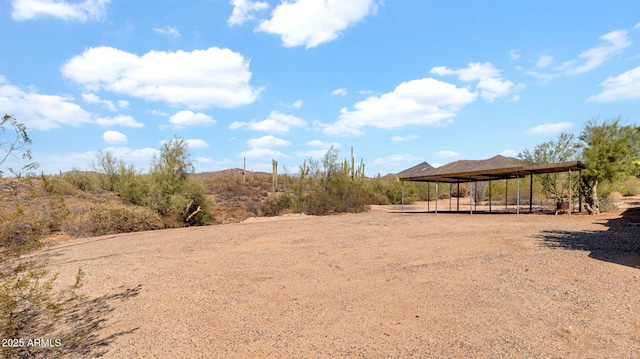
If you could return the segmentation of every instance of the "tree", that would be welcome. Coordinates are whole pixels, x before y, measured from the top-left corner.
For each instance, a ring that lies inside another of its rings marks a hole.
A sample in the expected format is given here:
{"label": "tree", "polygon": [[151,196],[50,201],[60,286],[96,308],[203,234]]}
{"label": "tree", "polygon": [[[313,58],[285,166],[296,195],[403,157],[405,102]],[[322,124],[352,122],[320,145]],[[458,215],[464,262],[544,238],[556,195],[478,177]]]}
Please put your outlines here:
{"label": "tree", "polygon": [[599,214],[599,202],[597,192],[598,184],[604,181],[615,181],[628,174],[636,174],[638,170],[638,158],[640,150],[640,130],[637,126],[623,125],[620,117],[612,120],[605,121],[601,124],[593,120],[588,122],[579,138],[579,146],[582,150],[582,158],[587,168],[583,174],[580,188],[586,200],[585,207],[590,214]]}
{"label": "tree", "polygon": [[[526,149],[517,156],[528,164],[539,164],[565,162],[575,160],[578,154],[578,144],[576,143],[574,135],[566,133],[561,133],[556,141],[550,141],[537,145],[532,152]],[[567,174],[552,173],[536,176],[536,178],[541,184],[545,191],[549,192],[557,198],[563,200],[568,194],[570,186],[575,186],[569,183]]]}
{"label": "tree", "polygon": [[[5,114],[0,123],[0,134],[4,136],[7,134],[7,128],[11,128],[16,135],[10,134],[8,139],[0,142],[0,150],[4,153],[0,153],[0,164],[3,164],[11,155],[18,159],[17,152],[22,153],[22,160],[32,161],[32,157],[31,150],[25,148],[31,144],[31,140],[28,135],[26,126],[23,124],[18,122],[13,116]],[[12,168],[8,168],[14,175],[19,176],[25,171],[35,170],[39,166],[37,162],[29,162],[20,169],[15,170]],[[3,173],[0,169],[0,178]]]}

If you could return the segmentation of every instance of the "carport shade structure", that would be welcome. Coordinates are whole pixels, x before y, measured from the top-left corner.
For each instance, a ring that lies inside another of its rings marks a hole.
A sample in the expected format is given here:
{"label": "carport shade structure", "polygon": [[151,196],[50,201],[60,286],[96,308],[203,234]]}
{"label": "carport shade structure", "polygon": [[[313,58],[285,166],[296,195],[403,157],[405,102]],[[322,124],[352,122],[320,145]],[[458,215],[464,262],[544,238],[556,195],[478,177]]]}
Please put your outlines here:
{"label": "carport shade structure", "polygon": [[[519,179],[529,174],[532,183],[534,174],[543,174],[565,172],[580,171],[587,167],[579,161],[574,161],[558,163],[537,164],[527,165],[515,158],[498,155],[489,159],[483,160],[464,160],[458,161],[436,168],[425,171],[419,174],[404,174],[405,170],[399,174],[399,180],[403,182],[403,192],[402,201],[404,214],[404,181],[410,181],[436,183],[436,192],[438,183],[456,183],[489,181],[498,180]],[[518,187],[517,209],[516,213],[519,214],[519,189]],[[531,189],[530,194],[530,213],[532,210],[531,204],[533,195]],[[437,193],[436,195],[436,214],[437,212]],[[470,205],[470,214],[474,212]],[[473,195],[470,190],[470,197]]]}

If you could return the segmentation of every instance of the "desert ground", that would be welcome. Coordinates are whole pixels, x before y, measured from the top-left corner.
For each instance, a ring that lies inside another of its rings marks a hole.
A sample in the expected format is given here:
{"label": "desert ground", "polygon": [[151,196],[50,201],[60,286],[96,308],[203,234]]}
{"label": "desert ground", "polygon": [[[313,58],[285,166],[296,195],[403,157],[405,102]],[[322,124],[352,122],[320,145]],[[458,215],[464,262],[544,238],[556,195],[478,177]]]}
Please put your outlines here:
{"label": "desert ground", "polygon": [[38,258],[48,258],[50,271],[59,273],[59,282],[71,284],[79,267],[86,273],[81,291],[100,305],[90,339],[92,355],[113,358],[503,358],[640,358],[640,213],[632,207],[599,216],[538,214],[425,214],[420,204],[406,207],[407,213],[401,215],[399,206],[373,206],[371,212],[318,217],[292,214],[276,218],[251,218],[241,223],[55,241],[32,255]]}

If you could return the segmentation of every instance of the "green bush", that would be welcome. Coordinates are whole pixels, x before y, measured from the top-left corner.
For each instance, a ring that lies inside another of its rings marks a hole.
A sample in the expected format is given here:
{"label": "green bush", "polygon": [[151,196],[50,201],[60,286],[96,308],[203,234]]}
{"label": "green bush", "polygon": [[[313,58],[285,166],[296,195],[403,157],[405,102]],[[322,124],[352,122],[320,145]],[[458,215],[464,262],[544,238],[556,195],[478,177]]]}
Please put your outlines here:
{"label": "green bush", "polygon": [[268,197],[262,202],[260,206],[260,210],[263,216],[273,217],[282,214],[286,211],[291,210],[293,203],[291,196],[285,193],[280,193]]}

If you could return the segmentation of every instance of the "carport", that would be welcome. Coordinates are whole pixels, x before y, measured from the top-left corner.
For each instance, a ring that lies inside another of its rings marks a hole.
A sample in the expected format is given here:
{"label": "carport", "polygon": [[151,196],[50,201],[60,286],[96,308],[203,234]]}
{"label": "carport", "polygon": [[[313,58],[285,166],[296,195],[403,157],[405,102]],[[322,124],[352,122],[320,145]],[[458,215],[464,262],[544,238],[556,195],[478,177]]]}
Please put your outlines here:
{"label": "carport", "polygon": [[[476,182],[505,180],[507,187],[509,179],[517,179],[516,215],[520,213],[520,179],[529,176],[530,183],[529,204],[529,212],[533,213],[533,175],[565,172],[569,172],[569,182],[573,172],[578,171],[578,175],[581,176],[581,171],[587,167],[578,161],[545,164],[525,165],[518,159],[501,156],[496,156],[486,160],[471,161],[467,160],[457,161],[444,166],[432,169],[416,175],[402,175],[398,177],[402,184],[402,211],[404,215],[404,181],[435,183],[435,213],[438,213],[438,185],[442,183],[457,184],[459,193],[460,183],[472,183]],[[469,195],[470,201],[469,213],[473,215],[473,186],[470,185]],[[571,197],[572,199],[571,188],[569,188],[569,209],[572,208]],[[489,202],[489,211],[491,214],[491,187],[490,185]],[[459,212],[459,198],[458,196],[457,212]],[[578,199],[581,203],[581,195]],[[580,212],[582,206],[580,202]]]}

